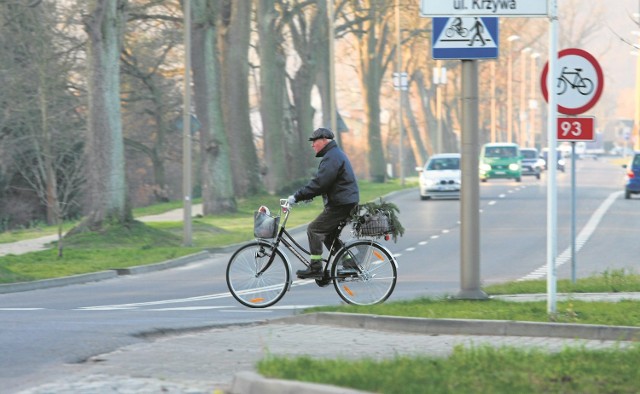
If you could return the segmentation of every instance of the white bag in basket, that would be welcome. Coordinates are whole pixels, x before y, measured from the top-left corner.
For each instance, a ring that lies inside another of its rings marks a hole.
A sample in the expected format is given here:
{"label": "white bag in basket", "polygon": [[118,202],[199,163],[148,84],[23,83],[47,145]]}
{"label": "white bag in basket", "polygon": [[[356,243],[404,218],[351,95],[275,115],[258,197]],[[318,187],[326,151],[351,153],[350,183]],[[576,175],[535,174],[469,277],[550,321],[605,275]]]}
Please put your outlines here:
{"label": "white bag in basket", "polygon": [[261,206],[258,211],[254,211],[254,237],[259,238],[272,238],[276,237],[279,221],[279,217],[274,217],[270,216],[270,213],[268,208],[264,206]]}

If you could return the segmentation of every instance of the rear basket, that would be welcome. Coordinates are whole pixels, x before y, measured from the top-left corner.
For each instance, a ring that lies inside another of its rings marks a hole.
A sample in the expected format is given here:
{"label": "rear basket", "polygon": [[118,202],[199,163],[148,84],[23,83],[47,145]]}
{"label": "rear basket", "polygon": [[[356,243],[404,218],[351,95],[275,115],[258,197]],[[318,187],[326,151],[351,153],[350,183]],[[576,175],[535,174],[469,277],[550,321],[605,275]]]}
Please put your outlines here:
{"label": "rear basket", "polygon": [[353,225],[356,236],[365,236],[380,237],[394,232],[390,221],[387,215],[383,212],[379,212],[373,215],[366,213],[361,216],[357,222]]}

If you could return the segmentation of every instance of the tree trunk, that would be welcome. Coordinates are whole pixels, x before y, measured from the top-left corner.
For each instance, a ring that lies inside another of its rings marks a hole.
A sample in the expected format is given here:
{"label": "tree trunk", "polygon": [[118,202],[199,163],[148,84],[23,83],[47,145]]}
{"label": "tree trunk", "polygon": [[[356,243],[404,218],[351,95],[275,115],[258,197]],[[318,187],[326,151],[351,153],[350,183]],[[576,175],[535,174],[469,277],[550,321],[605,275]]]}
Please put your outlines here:
{"label": "tree trunk", "polygon": [[260,189],[260,175],[257,154],[250,119],[248,80],[248,57],[250,38],[251,14],[253,1],[224,1],[223,22],[226,28],[218,31],[223,47],[223,90],[225,94],[223,105],[224,122],[231,149],[231,159],[234,188],[236,196],[243,197],[254,194]]}
{"label": "tree trunk", "polygon": [[[326,64],[325,69],[327,73],[324,79],[325,88],[329,88],[328,83],[328,68],[329,62],[333,61],[328,55],[326,2],[319,2],[322,4],[312,6],[311,11],[306,8],[296,8],[292,10],[288,25],[291,35],[294,47],[300,58],[300,64],[291,83],[297,123],[297,145],[294,149],[299,152],[293,165],[296,170],[295,178],[308,177],[308,172],[317,166],[312,155],[304,153],[311,152],[308,141],[308,137],[314,129],[314,109],[311,103],[312,92],[317,80],[320,64]],[[326,109],[323,103],[323,126],[331,128],[330,120],[324,123],[325,119],[330,119],[330,109]],[[337,140],[339,141],[337,130],[333,130]],[[328,105],[328,94],[326,100]]]}
{"label": "tree trunk", "polygon": [[277,28],[278,18],[274,0],[258,0],[257,26],[259,38],[260,74],[260,110],[262,125],[264,161],[266,169],[265,178],[265,185],[269,193],[274,194],[281,191],[288,182],[292,175],[294,166],[287,166],[291,162],[287,157],[287,144],[289,140],[286,136],[293,131],[286,128],[285,121],[285,106],[288,102],[285,77],[286,61],[284,51],[280,44],[284,40],[279,29]]}
{"label": "tree trunk", "polygon": [[85,20],[85,29],[89,38],[88,43],[88,137],[86,148],[89,177],[87,199],[89,210],[86,224],[91,228],[99,228],[105,219],[123,222],[131,219],[131,213],[126,203],[126,190],[123,137],[121,119],[120,96],[119,59],[121,47],[123,27],[125,19],[126,0],[92,0],[89,5],[89,13]]}
{"label": "tree trunk", "polygon": [[224,132],[225,128],[222,113],[222,104],[220,74],[220,62],[216,44],[216,30],[219,25],[220,10],[215,2],[203,0],[192,1],[193,16],[192,37],[193,48],[191,52],[196,112],[201,125],[200,131],[201,165],[203,213],[207,215],[237,211],[237,206],[234,193],[228,140]]}
{"label": "tree trunk", "polygon": [[367,122],[367,133],[369,148],[368,155],[369,175],[371,182],[384,182],[386,177],[386,161],[382,144],[380,120],[380,104],[381,82],[386,68],[389,53],[385,54],[385,48],[388,37],[388,28],[383,15],[379,15],[377,9],[380,5],[380,1],[373,1],[367,13],[367,33],[358,40],[360,60],[360,76],[362,89],[364,93],[364,104],[365,118]]}
{"label": "tree trunk", "polygon": [[404,92],[402,95],[402,105],[404,117],[408,125],[407,129],[407,135],[413,154],[415,162],[419,165],[424,164],[428,156],[427,152],[424,146],[427,141],[422,141],[419,131],[419,127],[414,115],[411,105],[411,100],[409,100],[408,93]]}

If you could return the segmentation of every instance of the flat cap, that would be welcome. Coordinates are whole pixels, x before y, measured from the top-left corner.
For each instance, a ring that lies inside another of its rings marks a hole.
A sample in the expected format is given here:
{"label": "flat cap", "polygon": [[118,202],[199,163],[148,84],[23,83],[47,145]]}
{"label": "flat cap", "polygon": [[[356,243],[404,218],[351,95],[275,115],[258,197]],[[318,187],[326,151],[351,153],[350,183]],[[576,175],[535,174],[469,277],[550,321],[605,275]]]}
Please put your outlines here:
{"label": "flat cap", "polygon": [[326,128],[319,128],[314,131],[309,139],[309,141],[313,141],[315,140],[324,138],[329,139],[334,139],[334,135],[332,131]]}

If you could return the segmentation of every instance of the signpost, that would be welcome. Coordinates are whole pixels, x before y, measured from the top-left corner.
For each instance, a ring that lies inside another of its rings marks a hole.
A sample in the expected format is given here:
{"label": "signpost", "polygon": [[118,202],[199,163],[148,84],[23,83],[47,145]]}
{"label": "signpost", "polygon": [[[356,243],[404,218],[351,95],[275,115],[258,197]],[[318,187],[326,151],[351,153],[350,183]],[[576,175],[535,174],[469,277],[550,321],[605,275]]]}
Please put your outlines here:
{"label": "signpost", "polygon": [[[604,82],[603,71],[596,59],[591,54],[581,49],[571,48],[560,51],[558,55],[558,69],[560,73],[551,77],[554,84],[557,80],[558,107],[557,110],[561,113],[569,115],[575,115],[583,113],[592,108],[600,98],[604,87]],[[542,92],[546,100],[548,100],[547,77],[549,70],[548,64],[546,64],[543,70],[541,78],[541,84]]]}
{"label": "signpost", "polygon": [[480,18],[476,17],[453,17],[449,18],[433,18],[432,50],[434,59],[477,59],[498,58],[498,18],[492,17],[484,17]]}
{"label": "signpost", "polygon": [[[462,59],[463,117],[465,121],[462,130],[462,178],[466,186],[461,196],[461,286],[460,297],[469,296],[483,297],[479,285],[479,235],[473,231],[479,231],[479,218],[472,213],[478,211],[479,203],[472,200],[479,196],[477,157],[479,148],[475,135],[478,128],[478,118],[469,119],[464,115],[466,110],[471,117],[477,115],[477,75],[471,79],[473,71],[477,71],[476,60]],[[558,0],[420,0],[420,16],[425,17],[549,17],[549,68],[551,75],[555,75],[557,70],[558,12]],[[549,166],[547,208],[547,263],[548,269],[547,282],[548,296],[547,305],[549,313],[556,313],[556,279],[555,262],[557,251],[556,241],[557,227],[557,193],[556,166]],[[557,88],[551,84],[551,93],[548,100],[549,111],[548,126],[549,157],[555,157],[557,140],[556,107]],[[468,172],[475,161],[475,184],[473,175]],[[464,95],[467,91],[471,96]]]}
{"label": "signpost", "polygon": [[473,0],[421,0],[420,5],[420,16],[425,17],[431,17],[461,15],[486,16],[534,17],[544,17],[549,15],[548,9],[548,5],[546,0]]}
{"label": "signpost", "polygon": [[[586,112],[596,104],[602,93],[604,85],[603,71],[597,61],[591,54],[581,49],[572,48],[559,51],[557,73],[549,75],[549,66],[545,65],[541,77],[541,86],[544,97],[548,100],[548,84],[552,83],[556,85],[558,102],[557,111],[569,115],[577,115]],[[557,140],[571,141],[571,169],[571,194],[572,198],[571,231],[571,241],[572,283],[576,282],[576,259],[575,255],[576,229],[576,174],[575,170],[576,158],[575,146],[577,141],[594,141],[594,117],[557,117]]]}

